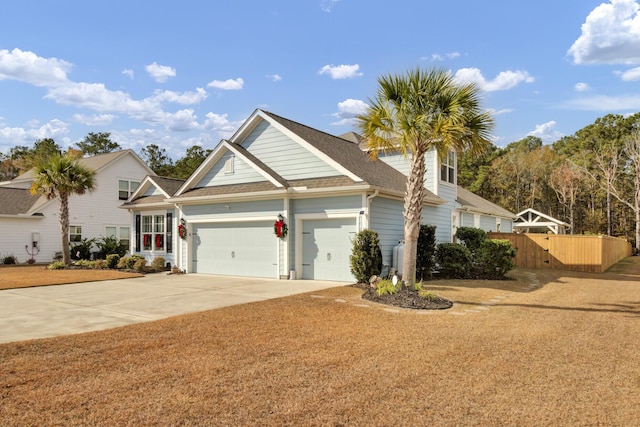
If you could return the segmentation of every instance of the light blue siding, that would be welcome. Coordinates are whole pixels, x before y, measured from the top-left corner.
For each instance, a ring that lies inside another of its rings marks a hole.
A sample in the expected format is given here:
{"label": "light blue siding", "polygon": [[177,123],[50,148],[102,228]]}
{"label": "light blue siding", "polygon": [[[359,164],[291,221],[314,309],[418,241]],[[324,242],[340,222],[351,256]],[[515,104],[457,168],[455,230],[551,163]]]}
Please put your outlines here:
{"label": "light blue siding", "polygon": [[387,154],[383,153],[379,153],[378,157],[378,161],[382,161],[399,171],[406,176],[409,170],[409,159],[404,157],[401,153],[389,153]]}
{"label": "light blue siding", "polygon": [[342,175],[341,173],[275,128],[263,121],[255,128],[241,144],[245,148],[281,176],[288,180],[336,176]]}
{"label": "light blue siding", "polygon": [[[426,188],[435,193],[437,178],[439,175],[438,162],[435,150],[431,149],[425,155],[425,162],[426,170],[424,182]],[[406,176],[408,175],[410,164],[410,159],[405,157],[400,153],[396,152],[388,153],[384,153],[380,152],[378,157],[379,161],[382,161],[399,171]]]}
{"label": "light blue siding", "polygon": [[[250,165],[230,152],[226,152],[211,168],[203,178],[198,183],[195,187],[203,187],[244,183],[257,182],[261,182],[267,180],[257,170]],[[234,169],[232,173],[225,172],[225,162],[230,159],[233,159]]]}
{"label": "light blue siding", "polygon": [[162,195],[163,193],[153,185],[152,185],[144,192],[143,196],[149,196],[158,195]]}
{"label": "light blue siding", "polygon": [[384,264],[391,266],[392,260],[393,249],[404,237],[403,201],[399,200],[394,200],[380,197],[376,197],[371,201],[369,225],[371,230],[378,232]]}
{"label": "light blue siding", "polygon": [[437,206],[426,206],[423,208],[422,223],[436,226],[435,234],[437,243],[452,242],[452,225],[451,220],[452,208],[447,204],[443,205]]}
{"label": "light blue siding", "polygon": [[190,220],[223,219],[233,219],[260,216],[273,216],[274,222],[279,213],[282,213],[283,207],[283,200],[278,199],[274,200],[270,200],[243,202],[231,202],[212,204],[183,206],[183,213],[188,223]]}

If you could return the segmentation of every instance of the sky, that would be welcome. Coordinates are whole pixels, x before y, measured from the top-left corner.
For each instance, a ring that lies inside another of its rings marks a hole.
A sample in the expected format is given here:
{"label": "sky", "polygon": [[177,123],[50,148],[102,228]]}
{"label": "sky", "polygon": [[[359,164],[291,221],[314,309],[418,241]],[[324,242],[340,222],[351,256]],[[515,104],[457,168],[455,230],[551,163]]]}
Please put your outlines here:
{"label": "sky", "polygon": [[137,152],[154,143],[176,160],[195,144],[209,149],[231,136],[257,107],[334,135],[358,130],[354,116],[365,111],[369,100],[375,97],[379,76],[403,74],[418,67],[447,69],[459,83],[476,82],[481,89],[482,107],[492,113],[496,123],[493,133],[493,144],[502,147],[533,134],[549,144],[609,114],[632,114],[640,111],[640,0],[451,0],[446,2],[429,0],[186,0],[181,2],[161,0],[58,1],[24,0],[3,3],[0,30],[0,154],[20,145],[31,147],[39,139],[52,138],[65,150],[92,133],[110,132],[112,140]]}

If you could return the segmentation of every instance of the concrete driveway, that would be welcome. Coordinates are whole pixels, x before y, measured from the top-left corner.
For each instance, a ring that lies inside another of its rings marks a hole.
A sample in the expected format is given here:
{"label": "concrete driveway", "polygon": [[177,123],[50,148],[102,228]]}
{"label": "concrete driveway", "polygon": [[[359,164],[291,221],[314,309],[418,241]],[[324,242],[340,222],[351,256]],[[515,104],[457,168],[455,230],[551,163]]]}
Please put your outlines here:
{"label": "concrete driveway", "polygon": [[100,330],[233,305],[247,303],[346,285],[346,283],[303,280],[280,280],[195,274],[171,275],[160,273],[137,278],[7,290],[0,291],[0,343],[42,338]]}

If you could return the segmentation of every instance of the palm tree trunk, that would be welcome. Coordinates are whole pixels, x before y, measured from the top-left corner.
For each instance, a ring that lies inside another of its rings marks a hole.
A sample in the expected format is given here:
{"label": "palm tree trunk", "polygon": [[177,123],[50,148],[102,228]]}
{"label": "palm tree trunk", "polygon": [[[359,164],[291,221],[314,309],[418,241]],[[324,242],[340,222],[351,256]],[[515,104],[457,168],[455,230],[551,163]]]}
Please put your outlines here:
{"label": "palm tree trunk", "polygon": [[67,193],[61,192],[59,195],[60,203],[60,207],[59,216],[61,231],[61,239],[62,247],[63,261],[66,266],[71,264],[70,254],[69,237],[69,208],[68,197],[69,197]]}
{"label": "palm tree trunk", "polygon": [[415,153],[412,153],[407,183],[407,187],[404,200],[404,236],[403,269],[402,273],[403,281],[411,286],[415,285],[417,254],[417,246],[422,215],[424,191],[425,161],[424,162],[425,151],[417,149]]}

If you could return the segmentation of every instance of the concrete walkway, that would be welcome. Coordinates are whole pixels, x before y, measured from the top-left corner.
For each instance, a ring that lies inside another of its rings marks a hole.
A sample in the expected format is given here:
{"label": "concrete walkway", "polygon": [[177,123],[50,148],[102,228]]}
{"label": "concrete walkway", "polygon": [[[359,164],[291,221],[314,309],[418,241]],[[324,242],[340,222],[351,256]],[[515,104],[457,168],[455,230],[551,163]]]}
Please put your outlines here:
{"label": "concrete walkway", "polygon": [[347,283],[303,280],[284,280],[191,274],[181,275],[170,275],[162,273],[137,278],[7,290],[0,291],[0,343],[26,340],[100,330],[233,305],[247,303],[345,285]]}

